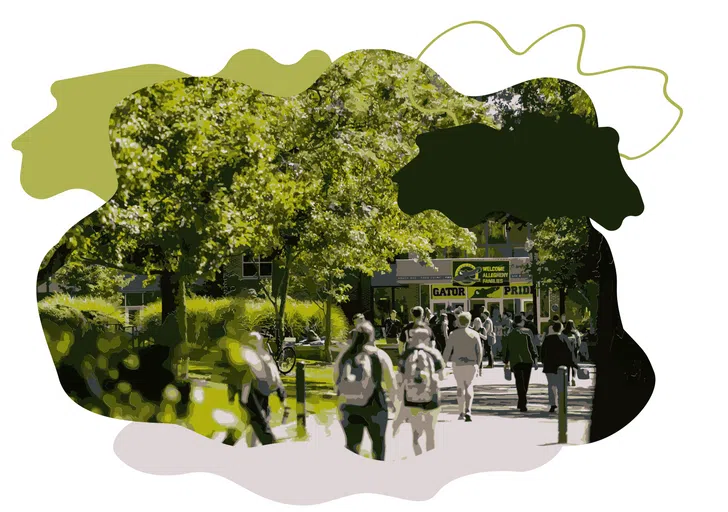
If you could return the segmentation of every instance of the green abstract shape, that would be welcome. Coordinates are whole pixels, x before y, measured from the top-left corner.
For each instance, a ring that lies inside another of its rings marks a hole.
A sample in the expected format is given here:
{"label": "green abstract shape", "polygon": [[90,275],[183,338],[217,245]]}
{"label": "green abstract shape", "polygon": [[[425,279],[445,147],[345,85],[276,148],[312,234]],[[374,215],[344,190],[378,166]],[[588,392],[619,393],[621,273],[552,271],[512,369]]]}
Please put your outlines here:
{"label": "green abstract shape", "polygon": [[[113,196],[117,188],[115,166],[108,140],[109,114],[120,101],[134,92],[157,83],[190,76],[174,69],[159,65],[144,65],[59,81],[53,84],[51,92],[58,102],[57,109],[14,141],[12,147],[22,152],[21,184],[26,193],[37,199],[46,199],[71,189],[89,190],[106,202]],[[331,64],[331,59],[322,51],[310,51],[293,65],[280,64],[264,52],[257,50],[244,50],[233,56],[228,63],[216,76],[242,82],[268,94],[279,96],[292,96],[308,89]]]}
{"label": "green abstract shape", "polygon": [[[553,34],[566,29],[575,28],[579,29],[581,33],[580,46],[576,64],[577,72],[583,76],[595,76],[623,70],[639,70],[657,72],[664,78],[663,93],[666,100],[679,111],[679,116],[671,128],[663,138],[648,150],[636,156],[630,156],[620,153],[619,157],[629,160],[636,160],[649,154],[667,140],[677,127],[683,116],[683,108],[670,98],[667,92],[668,76],[666,72],[658,68],[643,66],[627,65],[594,72],[585,72],[581,66],[586,37],[586,30],[584,26],[579,24],[573,24],[565,25],[550,31],[534,41],[524,51],[519,51],[513,48],[498,29],[489,23],[477,20],[464,22],[451,27],[441,33],[430,42],[419,54],[416,59],[420,61],[425,52],[437,41],[448,33],[464,26],[474,24],[484,26],[492,30],[511,53],[517,56],[523,56],[542,40]],[[428,114],[444,113],[453,119],[456,125],[460,123],[455,113],[447,109],[427,109],[417,104],[412,95],[412,89],[410,84],[408,90],[413,106],[422,112]]]}

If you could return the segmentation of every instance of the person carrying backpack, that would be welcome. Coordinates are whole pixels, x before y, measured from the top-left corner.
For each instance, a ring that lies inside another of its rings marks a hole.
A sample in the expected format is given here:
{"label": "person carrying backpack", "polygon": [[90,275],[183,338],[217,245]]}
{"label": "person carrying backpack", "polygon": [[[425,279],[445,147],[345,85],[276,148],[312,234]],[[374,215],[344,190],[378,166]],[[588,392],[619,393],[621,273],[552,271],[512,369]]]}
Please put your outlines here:
{"label": "person carrying backpack", "polygon": [[[228,385],[229,398],[233,398],[237,395],[240,404],[248,417],[248,421],[257,440],[263,445],[274,444],[276,440],[270,427],[270,413],[269,398],[273,393],[277,394],[284,411],[282,423],[286,422],[290,411],[285,402],[287,395],[276,364],[272,357],[265,347],[262,336],[257,332],[251,332],[241,345],[234,345],[229,351],[229,355],[231,370]],[[234,445],[237,441],[233,433],[229,431],[224,443]]]}
{"label": "person carrying backpack", "polygon": [[423,322],[418,322],[412,328],[406,349],[401,355],[398,365],[399,371],[398,378],[399,400],[402,405],[394,423],[394,430],[395,436],[402,422],[409,422],[412,428],[413,436],[413,447],[416,456],[423,453],[419,438],[426,435],[426,450],[431,452],[435,447],[435,428],[440,409],[440,383],[444,378],[445,362],[440,353],[431,346],[432,336],[432,330]]}
{"label": "person carrying backpack", "polygon": [[395,399],[397,390],[392,362],[387,354],[375,346],[374,329],[370,322],[364,321],[355,330],[355,335],[349,347],[340,354],[334,365],[334,385],[339,401],[339,409],[340,421],[346,437],[346,447],[349,451],[359,454],[365,428],[372,440],[372,455],[375,460],[385,460],[385,439],[389,407],[397,411],[397,405],[392,398],[392,405],[388,404],[388,395]]}
{"label": "person carrying backpack", "polygon": [[[415,306],[411,312],[414,318],[414,320],[406,324],[399,335],[399,354],[401,355],[406,349],[410,340],[411,332],[417,325],[427,327],[424,321],[424,310],[419,306]],[[434,334],[431,333],[431,338],[428,346],[435,347],[435,339]]]}

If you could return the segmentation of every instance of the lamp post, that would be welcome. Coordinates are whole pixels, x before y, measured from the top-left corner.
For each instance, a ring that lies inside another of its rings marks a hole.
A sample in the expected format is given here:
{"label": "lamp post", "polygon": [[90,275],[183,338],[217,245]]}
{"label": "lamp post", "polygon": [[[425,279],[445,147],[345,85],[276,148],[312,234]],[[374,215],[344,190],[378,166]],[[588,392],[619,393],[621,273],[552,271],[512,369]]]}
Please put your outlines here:
{"label": "lamp post", "polygon": [[537,305],[537,292],[536,269],[536,258],[535,243],[530,238],[525,241],[525,250],[529,253],[531,262],[532,292],[532,298],[534,322],[536,328],[537,336],[540,332],[540,320]]}

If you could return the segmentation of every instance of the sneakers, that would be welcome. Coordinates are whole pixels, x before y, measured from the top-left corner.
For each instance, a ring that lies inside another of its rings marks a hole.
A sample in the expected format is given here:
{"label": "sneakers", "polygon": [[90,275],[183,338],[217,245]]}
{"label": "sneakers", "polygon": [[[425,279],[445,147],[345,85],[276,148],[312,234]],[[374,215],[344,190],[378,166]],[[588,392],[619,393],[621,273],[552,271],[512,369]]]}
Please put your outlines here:
{"label": "sneakers", "polygon": [[461,413],[458,418],[458,420],[464,420],[465,418],[465,414]]}
{"label": "sneakers", "polygon": [[521,412],[528,412],[528,411],[527,407],[523,406],[525,407],[520,407],[517,409]]}
{"label": "sneakers", "polygon": [[556,407],[555,405],[550,407],[549,413],[553,413],[556,412],[557,406]]}
{"label": "sneakers", "polygon": [[472,419],[470,415],[469,414],[465,414],[464,416],[465,420],[465,422],[472,422]]}

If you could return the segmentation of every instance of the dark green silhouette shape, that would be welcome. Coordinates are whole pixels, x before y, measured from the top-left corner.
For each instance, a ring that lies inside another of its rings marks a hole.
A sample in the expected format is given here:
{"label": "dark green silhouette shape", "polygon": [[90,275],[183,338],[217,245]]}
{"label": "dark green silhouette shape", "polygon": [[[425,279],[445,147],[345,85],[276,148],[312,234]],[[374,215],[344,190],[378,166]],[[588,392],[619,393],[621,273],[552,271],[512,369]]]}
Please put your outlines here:
{"label": "dark green silhouette shape", "polygon": [[[529,113],[520,115],[520,122],[511,129],[497,130],[481,124],[471,124],[422,134],[415,139],[421,153],[392,178],[399,185],[398,202],[403,211],[411,215],[432,209],[440,211],[461,227],[470,227],[490,218],[506,217],[518,223],[541,223],[548,217],[592,218],[610,231],[619,228],[626,216],[639,216],[645,209],[638,188],[625,173],[617,150],[618,136],[614,129],[595,127],[577,116],[569,115],[557,119]],[[600,291],[597,310],[597,346],[593,357],[598,368],[590,429],[590,442],[601,440],[619,431],[639,414],[651,397],[655,384],[654,371],[645,353],[623,328],[617,304],[617,277],[613,258],[606,239],[590,223],[587,259],[583,262],[581,281],[592,279],[599,283]]]}
{"label": "dark green silhouette shape", "polygon": [[537,114],[524,114],[519,124],[512,130],[498,130],[482,124],[469,124],[422,134],[415,139],[421,153],[394,176],[394,181],[400,185],[398,203],[403,212],[413,215],[431,208],[439,210],[462,228],[478,224],[491,212],[507,212],[516,217],[534,223],[540,223],[548,217],[589,217],[611,231],[619,228],[626,216],[639,216],[645,209],[639,190],[625,172],[618,151],[618,134],[614,129],[593,127],[577,115],[564,116],[559,121]]}

